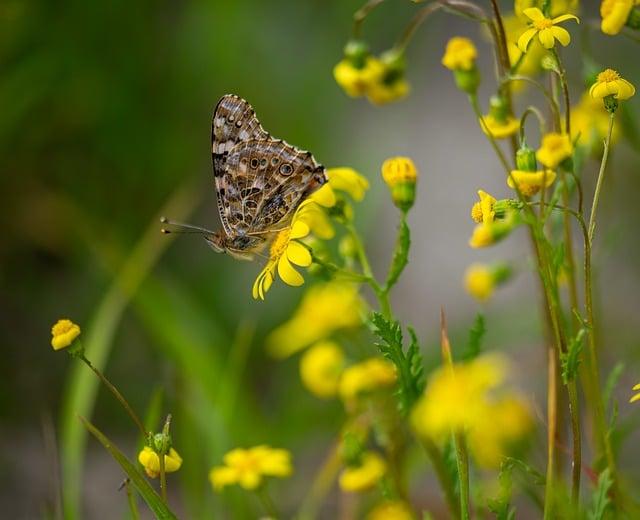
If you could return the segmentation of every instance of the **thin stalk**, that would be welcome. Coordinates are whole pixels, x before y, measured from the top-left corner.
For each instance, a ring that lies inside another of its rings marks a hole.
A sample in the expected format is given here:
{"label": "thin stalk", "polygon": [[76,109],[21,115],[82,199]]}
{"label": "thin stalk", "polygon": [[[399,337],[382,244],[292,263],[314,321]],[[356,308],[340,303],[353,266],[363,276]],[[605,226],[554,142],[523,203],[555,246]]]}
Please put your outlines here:
{"label": "thin stalk", "polygon": [[359,39],[362,34],[362,26],[366,18],[370,13],[372,11],[382,3],[385,1],[383,0],[370,0],[354,13],[353,18],[354,21],[352,30],[352,34],[355,39]]}
{"label": "thin stalk", "polygon": [[567,388],[569,400],[571,427],[573,436],[572,441],[572,490],[571,494],[572,502],[576,508],[579,504],[582,454],[581,456],[581,436],[579,406],[578,394],[575,379],[568,382]]}
{"label": "thin stalk", "polygon": [[102,372],[95,367],[83,353],[82,353],[77,357],[88,366],[98,377],[105,386],[120,403],[129,415],[140,431],[140,432],[145,439],[148,434],[142,422],[133,410],[122,394],[120,392],[106,377]]}
{"label": "thin stalk", "polygon": [[279,513],[272,499],[267,490],[266,485],[262,485],[256,490],[256,494],[258,497],[268,516],[273,519],[276,519],[280,517]]}
{"label": "thin stalk", "polygon": [[130,482],[128,478],[124,482],[125,490],[126,492],[128,505],[132,520],[139,520],[140,517],[135,495],[134,494],[131,488]]}
{"label": "thin stalk", "polygon": [[429,16],[444,6],[440,3],[432,3],[420,9],[414,16],[404,30],[394,47],[397,50],[403,51],[411,40],[416,31]]}
{"label": "thin stalk", "polygon": [[[567,80],[566,79],[566,71],[558,53],[556,49],[552,47],[552,53],[556,61],[558,68],[558,74],[560,81],[563,94],[564,101],[565,107],[565,132],[571,137],[570,118],[570,100]],[[560,127],[557,131],[561,131]]]}
{"label": "thin stalk", "polygon": [[556,351],[553,346],[549,346],[548,351],[548,385],[547,406],[548,428],[547,443],[547,468],[545,488],[545,497],[543,518],[546,520],[554,518],[555,486],[555,443],[557,420],[557,370]]}
{"label": "thin stalk", "polygon": [[558,129],[560,126],[560,110],[556,101],[547,89],[539,82],[534,79],[527,76],[517,75],[510,75],[503,79],[501,83],[507,83],[517,81],[522,81],[527,82],[535,86],[541,91],[547,100],[554,119],[554,124]]}
{"label": "thin stalk", "polygon": [[443,460],[443,456],[436,444],[430,438],[421,438],[420,442],[432,464],[440,486],[444,493],[449,512],[452,518],[456,519],[460,519],[460,512],[454,486],[446,466]]}
{"label": "thin stalk", "polygon": [[477,95],[474,94],[469,96],[470,103],[476,116],[480,122],[484,132],[500,161],[507,174],[510,175],[511,169],[504,154],[486,125],[479,106]]}
{"label": "thin stalk", "polygon": [[588,231],[589,233],[589,241],[592,245],[596,222],[596,215],[606,167],[609,153],[610,144],[614,121],[614,112],[611,112],[610,115],[607,136],[604,142],[604,148],[596,186],[589,221]]}
{"label": "thin stalk", "polygon": [[168,414],[162,432],[162,439],[163,439],[160,451],[158,454],[159,459],[160,479],[160,486],[162,499],[167,505],[167,487],[166,476],[165,457],[169,450],[169,433],[172,415]]}

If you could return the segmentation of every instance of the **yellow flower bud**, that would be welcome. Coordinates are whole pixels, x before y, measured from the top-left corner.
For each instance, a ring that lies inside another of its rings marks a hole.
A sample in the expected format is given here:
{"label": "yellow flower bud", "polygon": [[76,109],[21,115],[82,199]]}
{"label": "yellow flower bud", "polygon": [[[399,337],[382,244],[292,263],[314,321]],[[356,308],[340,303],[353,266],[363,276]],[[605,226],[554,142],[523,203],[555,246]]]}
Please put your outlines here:
{"label": "yellow flower bud", "polygon": [[51,330],[52,336],[51,344],[54,350],[59,350],[70,346],[81,333],[80,327],[69,319],[59,319],[54,325]]}
{"label": "yellow flower bud", "polygon": [[466,270],[464,282],[467,292],[476,299],[482,302],[488,300],[492,295],[496,287],[507,280],[511,274],[511,270],[508,266],[501,264],[493,266],[482,264],[473,264]]}
{"label": "yellow flower bud", "polygon": [[339,478],[339,485],[342,490],[348,492],[359,492],[368,490],[377,484],[386,472],[386,464],[383,458],[375,452],[369,451],[362,454],[359,466],[351,466],[344,469]]}
{"label": "yellow flower bud", "polygon": [[455,80],[459,89],[470,94],[476,93],[480,81],[480,77],[475,62],[477,55],[477,51],[472,41],[463,37],[454,37],[448,41],[445,53],[442,59],[442,64],[447,68],[453,71]]}
{"label": "yellow flower bud", "polygon": [[[150,478],[157,478],[160,474],[160,460],[158,454],[150,447],[146,445],[138,455],[138,460],[145,470],[145,471]],[[182,463],[182,459],[175,449],[170,448],[168,453],[164,455],[165,472],[168,473],[174,472],[179,470]]]}
{"label": "yellow flower bud", "polygon": [[383,179],[388,186],[391,192],[392,199],[395,205],[403,211],[407,211],[413,206],[415,199],[415,189],[417,178],[417,170],[412,160],[406,157],[394,157],[386,160],[382,166],[382,175]]}

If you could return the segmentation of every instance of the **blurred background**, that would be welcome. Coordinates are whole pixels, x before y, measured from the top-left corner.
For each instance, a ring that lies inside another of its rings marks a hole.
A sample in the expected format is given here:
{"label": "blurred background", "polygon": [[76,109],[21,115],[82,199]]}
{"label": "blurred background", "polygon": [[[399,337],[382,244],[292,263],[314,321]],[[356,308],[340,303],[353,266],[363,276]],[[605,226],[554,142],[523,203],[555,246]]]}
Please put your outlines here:
{"label": "blurred background", "polygon": [[[276,283],[264,303],[251,300],[251,286],[262,265],[213,254],[200,238],[161,236],[158,216],[164,214],[216,229],[219,225],[210,162],[210,116],[219,96],[233,92],[251,101],[266,130],[310,151],[326,166],[352,166],[369,178],[373,187],[356,214],[377,273],[387,267],[398,217],[379,178],[380,163],[391,154],[412,156],[421,172],[418,201],[410,217],[414,238],[410,264],[392,298],[400,319],[417,327],[428,363],[436,364],[439,308],[446,308],[453,341],[464,340],[479,306],[463,291],[463,270],[474,261],[513,260],[518,276],[484,309],[488,327],[487,348],[505,350],[514,359],[519,383],[536,406],[543,411],[543,355],[537,295],[524,231],[494,248],[478,251],[466,245],[473,226],[468,214],[479,187],[501,198],[509,195],[494,155],[476,124],[467,102],[439,61],[447,38],[460,33],[475,39],[481,54],[483,104],[494,90],[490,47],[475,24],[440,14],[425,24],[408,49],[408,76],[413,88],[407,100],[379,108],[346,97],[333,80],[331,69],[341,57],[359,1],[296,0],[49,2],[30,0],[4,0],[0,6],[0,213],[3,223],[0,244],[0,316],[4,357],[0,366],[0,507],[8,519],[53,516],[60,507],[58,442],[81,432],[74,413],[87,415],[130,454],[136,453],[135,431],[119,405],[105,392],[83,394],[65,410],[65,395],[91,376],[66,355],[51,352],[49,327],[61,316],[81,324],[85,341],[93,343],[108,376],[139,411],[147,410],[154,398],[164,413],[173,412],[174,441],[186,463],[170,480],[177,510],[189,518],[203,518],[217,511],[225,517],[252,518],[259,510],[237,490],[214,496],[205,475],[229,448],[264,443],[293,450],[297,478],[274,486],[277,499],[291,512],[334,440],[344,415],[339,401],[321,402],[302,389],[296,358],[274,361],[263,352],[264,335],[289,317],[303,291]],[[619,361],[625,365],[620,385],[622,425],[634,427],[640,412],[626,405],[632,385],[640,380],[640,334],[636,320],[640,303],[639,158],[632,129],[614,151],[603,198],[596,257],[604,375]],[[95,441],[89,438],[80,489],[82,518],[122,518],[126,506],[120,469]],[[583,24],[570,30],[598,63],[615,68],[634,83],[640,82],[636,42],[624,38],[608,39],[588,26],[597,16],[596,6],[582,6]],[[391,0],[368,18],[364,33],[376,53],[391,46],[417,7],[408,2]],[[426,475],[426,460],[417,454],[415,502],[444,516],[439,493]],[[567,52],[573,99],[578,100],[584,86],[578,44]],[[627,476],[640,480],[637,441],[622,444],[621,466]],[[598,165],[594,161],[585,166],[585,189],[591,194]],[[638,96],[629,103],[631,121],[639,110]],[[539,98],[525,92],[518,106]]]}

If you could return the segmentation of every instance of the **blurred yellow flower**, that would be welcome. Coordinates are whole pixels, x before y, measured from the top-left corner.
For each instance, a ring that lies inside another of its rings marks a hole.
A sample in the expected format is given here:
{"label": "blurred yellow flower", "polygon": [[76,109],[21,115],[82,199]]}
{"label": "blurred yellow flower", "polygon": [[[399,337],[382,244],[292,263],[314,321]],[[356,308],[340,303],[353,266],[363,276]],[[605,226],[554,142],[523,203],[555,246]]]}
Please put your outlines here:
{"label": "blurred yellow flower", "polygon": [[410,90],[410,85],[404,77],[401,77],[387,82],[383,81],[379,81],[372,84],[367,91],[366,95],[370,102],[375,105],[382,105],[399,100],[407,96]]}
{"label": "blurred yellow flower", "polygon": [[[528,27],[527,23],[514,15],[508,15],[503,18],[507,41],[507,48],[511,67],[518,63],[517,74],[528,76],[533,76],[541,70],[541,60],[545,56],[547,51],[542,46],[538,39],[533,40],[530,44],[525,54],[518,48],[517,43],[519,37]],[[527,82],[518,81],[516,82],[511,82],[512,89],[516,91],[521,90],[527,86]]]}
{"label": "blurred yellow flower", "polygon": [[507,180],[508,187],[515,189],[516,185],[523,196],[528,197],[532,196],[539,192],[544,187],[549,187],[557,177],[555,171],[547,169],[533,172],[520,170],[512,170]]}
{"label": "blurred yellow flower", "polygon": [[366,517],[366,520],[413,520],[416,518],[407,503],[397,500],[389,500],[380,503],[373,508]]}
{"label": "blurred yellow flower", "polygon": [[475,63],[477,56],[477,49],[470,39],[463,37],[453,37],[448,41],[445,52],[441,61],[443,66],[453,71],[458,70],[463,70],[468,71],[475,67]]}
{"label": "blurred yellow flower", "polygon": [[362,325],[367,306],[360,296],[357,285],[343,282],[332,281],[325,283],[317,284],[308,289],[304,295],[300,304],[290,319],[271,332],[266,340],[267,348],[270,354],[279,358],[284,358],[318,341],[328,338],[336,331],[355,328]]}
{"label": "blurred yellow flower", "polygon": [[537,160],[547,168],[555,169],[561,163],[566,159],[572,156],[573,152],[573,147],[569,134],[552,132],[548,133],[543,136],[541,146],[536,153]]}
{"label": "blurred yellow flower", "polygon": [[295,240],[309,236],[310,228],[308,224],[294,218],[291,227],[278,233],[271,246],[269,259],[265,267],[257,277],[253,286],[253,298],[264,300],[267,292],[275,279],[276,269],[282,281],[291,286],[298,286],[304,283],[303,277],[293,266],[309,267],[313,260],[308,249]]}
{"label": "blurred yellow flower", "polygon": [[59,319],[53,326],[51,330],[52,337],[51,344],[54,350],[59,350],[70,346],[73,342],[81,333],[80,327],[69,319]]}
{"label": "blurred yellow flower", "polygon": [[640,382],[631,389],[634,391],[638,391],[639,393],[638,393],[631,397],[631,398],[629,401],[629,403],[633,403],[639,400],[640,400]]}
{"label": "blurred yellow flower", "polygon": [[[452,431],[465,432],[471,452],[478,463],[494,466],[499,463],[509,446],[522,438],[530,429],[532,421],[526,404],[514,391],[505,387],[505,380],[509,367],[505,358],[494,354],[487,354],[466,363],[458,363],[452,367],[442,367],[433,373],[423,395],[414,408],[411,415],[411,424],[418,434],[441,442],[449,438]],[[491,439],[492,445],[487,446],[487,439]]]}
{"label": "blurred yellow flower", "polygon": [[495,283],[492,271],[489,267],[483,264],[472,264],[467,270],[465,274],[465,285],[467,292],[480,301],[485,301],[494,293]]}
{"label": "blurred yellow flower", "polygon": [[640,4],[640,0],[602,0],[600,7],[600,14],[602,18],[601,27],[602,32],[609,35],[615,35],[620,32],[627,22],[634,6]]}
{"label": "blurred yellow flower", "polygon": [[480,125],[484,133],[496,139],[503,139],[511,136],[518,132],[520,125],[520,121],[512,116],[505,116],[504,120],[497,119],[493,114],[485,114],[480,120]]}
{"label": "blurred yellow flower", "polygon": [[[138,458],[139,463],[143,466],[147,475],[151,478],[157,478],[160,474],[160,459],[157,453],[149,446],[145,446],[139,453]],[[174,472],[179,470],[182,464],[182,459],[175,449],[170,448],[169,452],[164,455],[165,472],[168,473]]]}
{"label": "blurred yellow flower", "polygon": [[[579,0],[555,0],[549,2],[551,10],[550,15],[555,16],[566,13],[576,13],[579,6]],[[528,8],[535,7],[542,8],[545,0],[514,0],[514,12],[520,19],[527,20],[524,10]]]}
{"label": "blurred yellow flower", "polygon": [[364,61],[364,65],[360,68],[356,67],[352,60],[346,59],[341,60],[334,68],[333,72],[335,80],[345,93],[351,97],[358,97],[366,94],[373,84],[377,84],[384,72],[384,66],[380,60],[369,55]]}
{"label": "blurred yellow flower", "polygon": [[339,388],[339,392],[344,402],[349,403],[353,402],[359,395],[371,392],[380,388],[384,388],[394,385],[397,379],[397,375],[395,367],[392,363],[386,360],[378,358],[369,358],[369,359],[353,365],[345,369],[340,380]]}
{"label": "blurred yellow flower", "polygon": [[[609,116],[601,101],[593,98],[588,93],[584,93],[579,101],[571,110],[571,126],[572,132],[577,138],[577,144],[588,148],[595,156],[600,156],[603,142],[607,135],[609,123]],[[613,144],[619,139],[620,133],[620,125],[614,125],[611,140]]]}
{"label": "blurred yellow flower", "polygon": [[557,27],[556,24],[572,19],[576,20],[579,24],[579,20],[575,15],[565,14],[552,18],[546,18],[538,7],[528,8],[523,10],[523,14],[531,20],[532,27],[523,32],[518,40],[517,45],[522,52],[526,52],[530,41],[533,37],[537,35],[540,42],[544,48],[549,49],[553,48],[557,39],[564,47],[570,43],[570,35],[568,31],[561,27]]}
{"label": "blurred yellow flower", "polygon": [[227,453],[223,459],[225,465],[212,468],[209,474],[209,479],[215,491],[219,491],[229,485],[239,484],[243,488],[249,490],[256,490],[263,482],[264,477],[272,476],[283,478],[292,475],[291,455],[287,450],[275,449],[265,445],[245,449],[237,448]]}
{"label": "blurred yellow flower", "polygon": [[596,82],[590,87],[589,94],[595,99],[603,99],[609,96],[613,96],[616,100],[627,100],[635,94],[635,88],[631,83],[620,76],[619,73],[612,69],[606,69],[598,74]]}
{"label": "blurred yellow flower", "polygon": [[345,362],[345,358],[344,353],[337,343],[330,341],[321,341],[308,349],[302,357],[300,361],[300,376],[303,383],[306,388],[315,395],[321,398],[330,398],[337,395],[341,375]]}
{"label": "blurred yellow flower", "polygon": [[477,223],[492,223],[495,218],[495,207],[496,199],[492,196],[482,190],[477,191],[480,200],[473,205],[471,211],[471,218]]}
{"label": "blurred yellow flower", "polygon": [[476,226],[473,231],[469,243],[470,247],[475,248],[480,248],[489,246],[501,240],[510,234],[513,229],[518,223],[517,217],[515,216],[515,212],[508,212],[504,220],[496,221],[489,223],[481,223]]}
{"label": "blurred yellow flower", "polygon": [[332,168],[327,170],[327,175],[329,180],[328,185],[334,190],[345,192],[355,201],[361,201],[370,186],[369,181],[362,175],[352,168],[344,167]]}
{"label": "blurred yellow flower", "polygon": [[418,174],[416,166],[410,158],[406,157],[393,157],[384,161],[381,170],[383,179],[390,189],[393,202],[399,208],[404,211],[408,211],[413,206],[415,199],[415,188]]}
{"label": "blurred yellow flower", "polygon": [[341,473],[339,479],[339,484],[341,489],[346,492],[359,492],[368,490],[377,484],[384,475],[386,471],[386,464],[383,458],[375,452],[371,451],[365,451],[360,458],[360,464],[356,466],[347,466]]}

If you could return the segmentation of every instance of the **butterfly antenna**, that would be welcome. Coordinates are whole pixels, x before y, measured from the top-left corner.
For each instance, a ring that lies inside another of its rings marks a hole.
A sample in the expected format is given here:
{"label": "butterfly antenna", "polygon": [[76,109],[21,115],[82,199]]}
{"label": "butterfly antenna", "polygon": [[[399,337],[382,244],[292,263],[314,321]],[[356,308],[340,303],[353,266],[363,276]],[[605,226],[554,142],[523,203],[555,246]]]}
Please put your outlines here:
{"label": "butterfly antenna", "polygon": [[161,217],[160,222],[166,224],[176,227],[179,230],[171,230],[164,228],[161,229],[161,232],[165,234],[174,233],[186,233],[207,234],[211,234],[214,232],[205,228],[189,224],[173,221],[165,217]]}

